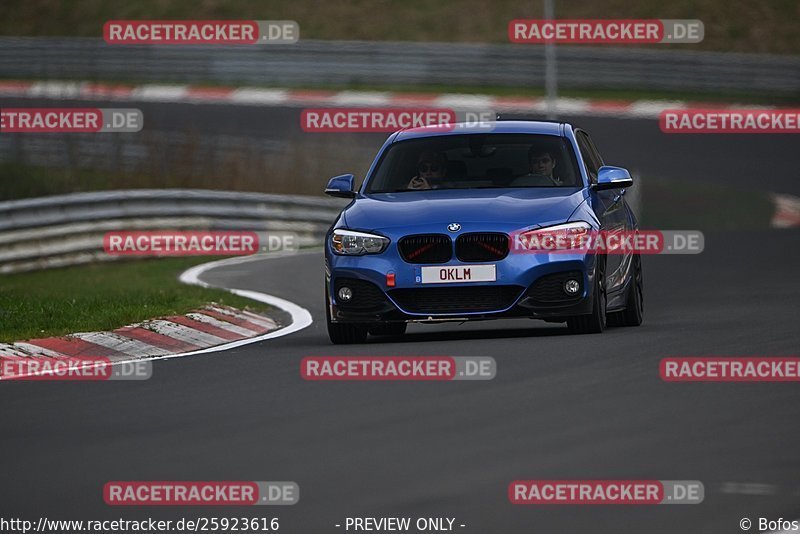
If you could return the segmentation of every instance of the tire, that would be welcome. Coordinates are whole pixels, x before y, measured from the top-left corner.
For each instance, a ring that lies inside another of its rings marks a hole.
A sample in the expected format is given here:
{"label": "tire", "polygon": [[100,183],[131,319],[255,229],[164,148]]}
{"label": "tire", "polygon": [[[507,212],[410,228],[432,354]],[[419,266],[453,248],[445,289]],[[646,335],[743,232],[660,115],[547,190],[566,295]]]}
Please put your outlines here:
{"label": "tire", "polygon": [[360,344],[365,342],[367,337],[367,328],[365,325],[352,323],[333,323],[328,321],[327,327],[330,340],[334,344]]}
{"label": "tire", "polygon": [[585,334],[602,333],[606,325],[606,309],[607,301],[605,285],[605,279],[604,264],[599,261],[595,276],[595,283],[593,297],[592,313],[584,315],[574,316],[567,319],[567,324],[570,331],[575,334]]}
{"label": "tire", "polygon": [[334,323],[331,321],[328,290],[326,283],[325,296],[325,304],[327,329],[330,340],[333,344],[360,344],[366,341],[368,331],[366,325],[357,323]]}
{"label": "tire", "polygon": [[643,280],[641,262],[640,256],[636,255],[633,260],[633,269],[632,278],[626,301],[626,309],[615,314],[616,324],[620,326],[640,326],[643,320]]}
{"label": "tire", "polygon": [[369,334],[375,336],[401,336],[406,333],[407,323],[403,322],[399,322],[397,323],[383,323],[369,326],[368,329]]}

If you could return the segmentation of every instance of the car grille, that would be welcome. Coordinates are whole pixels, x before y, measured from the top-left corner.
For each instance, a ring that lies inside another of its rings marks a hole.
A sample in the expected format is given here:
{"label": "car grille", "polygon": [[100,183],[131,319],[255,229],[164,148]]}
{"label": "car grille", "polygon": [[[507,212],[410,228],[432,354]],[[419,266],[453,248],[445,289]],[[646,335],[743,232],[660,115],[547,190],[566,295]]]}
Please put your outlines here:
{"label": "car grille", "polygon": [[581,298],[583,291],[581,290],[577,296],[570,296],[564,293],[563,289],[563,285],[566,280],[572,278],[577,279],[583,287],[584,281],[582,273],[578,271],[572,271],[544,276],[538,279],[531,287],[527,294],[534,302],[541,303],[555,303],[575,301]]}
{"label": "car grille", "polygon": [[449,236],[441,234],[422,234],[404,237],[399,241],[398,246],[400,252],[404,260],[409,263],[422,264],[429,264],[446,263],[452,258],[452,242]]}
{"label": "car grille", "polygon": [[493,286],[428,287],[424,288],[404,288],[392,290],[389,294],[401,308],[411,313],[449,314],[500,311],[510,307],[520,295],[524,288],[516,285],[499,285]]}
{"label": "car grille", "polygon": [[456,242],[456,255],[459,260],[465,262],[475,262],[494,261],[501,260],[506,257],[509,251],[509,239],[506,234],[498,233],[469,233],[459,236]]}
{"label": "car grille", "polygon": [[[388,302],[384,295],[383,291],[374,284],[364,280],[348,278],[337,278],[334,283],[337,306],[343,310],[360,311],[366,312],[377,311],[386,308]],[[349,301],[345,302],[338,298],[339,288],[347,286],[353,291],[353,298]]]}

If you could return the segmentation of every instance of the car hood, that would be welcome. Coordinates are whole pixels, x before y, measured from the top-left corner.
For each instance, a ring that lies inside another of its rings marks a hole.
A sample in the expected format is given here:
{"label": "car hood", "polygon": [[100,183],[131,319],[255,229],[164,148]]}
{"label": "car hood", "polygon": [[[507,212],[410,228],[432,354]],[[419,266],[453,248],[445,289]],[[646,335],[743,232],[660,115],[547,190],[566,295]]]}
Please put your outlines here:
{"label": "car hood", "polygon": [[435,224],[463,223],[502,223],[519,227],[541,225],[565,221],[585,199],[585,190],[568,188],[507,188],[503,189],[439,190],[373,194],[359,197],[344,213],[344,221],[348,228],[367,230]]}

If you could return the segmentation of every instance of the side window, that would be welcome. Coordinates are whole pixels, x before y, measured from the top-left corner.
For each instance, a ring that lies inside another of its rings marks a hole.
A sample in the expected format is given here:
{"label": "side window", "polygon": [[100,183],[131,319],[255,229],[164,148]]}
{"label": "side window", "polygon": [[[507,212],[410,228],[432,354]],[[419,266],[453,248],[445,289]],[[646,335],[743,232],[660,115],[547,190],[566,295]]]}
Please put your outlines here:
{"label": "side window", "polygon": [[592,148],[589,143],[590,143],[587,135],[582,131],[576,131],[576,137],[583,162],[586,167],[589,178],[591,183],[596,183],[599,166],[595,160]]}
{"label": "side window", "polygon": [[596,147],[592,139],[588,135],[584,133],[585,134],[594,159],[598,167],[598,168],[604,165],[604,161]]}

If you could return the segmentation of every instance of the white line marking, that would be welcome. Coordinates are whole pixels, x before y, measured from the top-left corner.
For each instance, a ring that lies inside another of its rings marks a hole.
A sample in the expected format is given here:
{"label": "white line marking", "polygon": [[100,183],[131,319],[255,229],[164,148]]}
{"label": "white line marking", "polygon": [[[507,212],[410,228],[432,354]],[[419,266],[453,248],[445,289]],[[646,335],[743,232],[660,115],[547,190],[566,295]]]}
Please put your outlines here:
{"label": "white line marking", "polygon": [[48,82],[38,82],[33,84],[27,91],[29,95],[33,97],[54,98],[63,98],[65,99],[78,98],[81,92],[81,83],[77,82],[71,82],[52,81]]}
{"label": "white line marking", "polygon": [[[287,335],[305,329],[313,323],[313,319],[309,311],[285,299],[254,291],[231,288],[221,288],[240,296],[268,304],[277,307],[290,314],[293,322],[288,326],[280,329],[257,337],[236,341],[222,345],[187,353],[173,355],[164,358],[180,357],[226,350],[240,346]],[[217,287],[202,281],[199,277],[208,270],[223,266],[239,264],[263,259],[298,255],[298,253],[271,253],[247,256],[235,257],[202,264],[189,269],[180,275],[180,281],[189,284],[204,287]],[[315,253],[319,251],[310,251],[304,254]]]}
{"label": "white line marking", "polygon": [[506,111],[542,111],[546,110],[547,106],[545,101],[541,99],[535,99],[533,98],[527,99],[522,98],[519,102],[514,102],[498,100],[494,103],[495,109]]}
{"label": "white line marking", "polygon": [[390,103],[390,93],[386,92],[342,91],[330,98],[330,103],[337,106],[343,106],[352,105],[369,107],[372,106],[384,106]]}
{"label": "white line marking", "polygon": [[[93,366],[112,365],[119,365],[130,362],[170,359],[222,351],[265,340],[284,336],[305,329],[313,323],[313,319],[309,311],[285,299],[254,291],[218,287],[231,293],[277,307],[290,314],[293,320],[289,326],[260,336],[225,343],[211,347],[190,352],[113,361],[109,364],[101,363]],[[181,282],[208,288],[217,287],[202,281],[199,277],[208,270],[222,266],[239,264],[260,259],[290,256],[297,256],[299,253],[270,253],[236,257],[210,262],[193,267],[181,274],[179,278]],[[164,321],[151,321],[150,324],[161,322],[174,326],[182,326]],[[50,374],[40,371],[26,376]],[[309,251],[304,254],[315,253],[319,251]]]}
{"label": "white line marking", "polygon": [[187,86],[146,85],[142,85],[133,89],[130,94],[132,99],[140,99],[146,101],[178,101],[189,100]]}
{"label": "white line marking", "polygon": [[435,107],[449,108],[453,108],[457,110],[470,109],[491,110],[494,103],[494,97],[489,95],[467,94],[453,94],[447,93],[439,96],[435,101]]}
{"label": "white line marking", "polygon": [[638,118],[658,118],[662,111],[669,109],[683,109],[687,107],[686,103],[679,101],[640,100],[632,103],[627,112],[622,115]]}
{"label": "white line marking", "polygon": [[567,98],[558,98],[555,103],[556,109],[559,113],[570,114],[586,114],[591,110],[590,101],[585,99]]}
{"label": "white line marking", "polygon": [[243,88],[235,91],[226,99],[232,103],[247,104],[272,105],[282,104],[288,101],[288,91],[281,89],[265,89]]}

